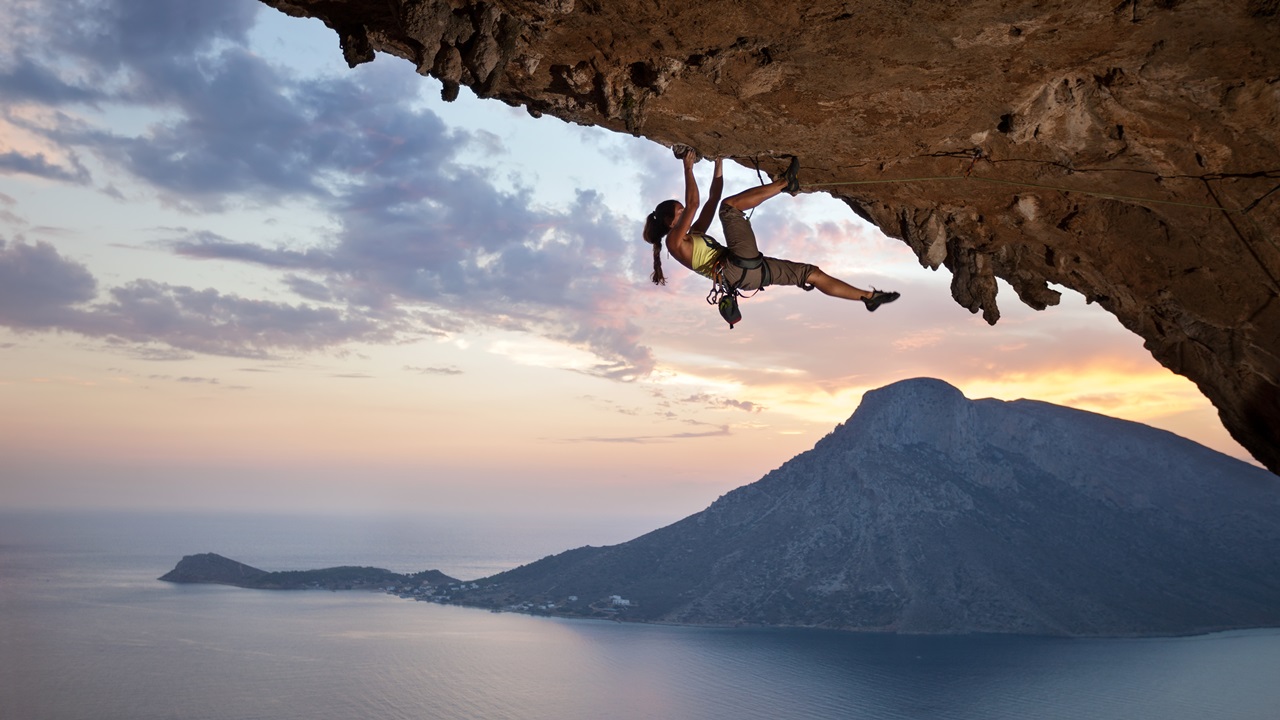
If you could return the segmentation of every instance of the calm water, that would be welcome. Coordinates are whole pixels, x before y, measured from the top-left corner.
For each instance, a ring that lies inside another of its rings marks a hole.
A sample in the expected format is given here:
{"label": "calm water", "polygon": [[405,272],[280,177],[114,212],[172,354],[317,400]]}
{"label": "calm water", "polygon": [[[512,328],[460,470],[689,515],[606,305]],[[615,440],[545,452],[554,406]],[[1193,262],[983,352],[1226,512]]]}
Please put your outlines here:
{"label": "calm water", "polygon": [[212,551],[270,570],[368,563],[406,572],[434,567],[468,580],[571,547],[624,541],[656,526],[641,520],[585,522],[234,517],[42,516],[0,514],[0,719],[24,719],[283,718],[546,719],[907,718],[970,719],[1280,719],[1280,631],[1268,630],[1157,640],[1069,640],[1013,638],[923,638],[792,631],[701,629],[545,619],[417,603],[380,594],[252,591],[221,587],[177,586],[155,581],[184,554]]}

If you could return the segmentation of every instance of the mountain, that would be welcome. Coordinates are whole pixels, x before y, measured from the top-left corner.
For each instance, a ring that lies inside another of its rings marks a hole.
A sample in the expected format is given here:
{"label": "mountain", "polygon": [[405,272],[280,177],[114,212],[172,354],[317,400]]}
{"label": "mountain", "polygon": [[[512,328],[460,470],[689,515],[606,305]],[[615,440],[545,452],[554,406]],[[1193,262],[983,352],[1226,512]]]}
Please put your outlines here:
{"label": "mountain", "polygon": [[920,633],[983,632],[1058,635],[1188,634],[1221,629],[1280,625],[1280,484],[1276,476],[1170,433],[1129,422],[1037,401],[970,400],[940,380],[915,378],[869,392],[853,416],[810,449],[753,484],[732,491],[698,514],[618,546],[578,548],[477,582],[479,589],[452,597],[461,604],[660,622],[726,625],[777,625]]}

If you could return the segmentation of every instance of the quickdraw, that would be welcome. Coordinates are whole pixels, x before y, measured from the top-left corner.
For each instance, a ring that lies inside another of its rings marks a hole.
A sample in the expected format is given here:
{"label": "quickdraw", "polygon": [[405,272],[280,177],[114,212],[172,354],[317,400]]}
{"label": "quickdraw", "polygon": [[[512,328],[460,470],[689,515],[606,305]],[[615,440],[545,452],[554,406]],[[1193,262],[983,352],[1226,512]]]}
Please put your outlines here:
{"label": "quickdraw", "polygon": [[709,305],[717,305],[722,318],[729,324],[731,331],[737,322],[741,321],[742,317],[737,300],[741,295],[739,289],[728,282],[724,274],[725,256],[723,255],[716,262],[711,270],[713,283],[706,299]]}
{"label": "quickdraw", "polygon": [[[732,330],[742,317],[738,304],[739,297],[751,297],[771,283],[771,272],[762,254],[750,259],[738,257],[725,250],[710,269],[713,285],[706,298],[708,303],[717,306],[722,317]],[[737,284],[729,283],[723,270],[728,262],[744,270],[744,274],[740,280],[745,279],[745,270],[760,268],[762,273],[760,288],[750,295],[743,295]]]}

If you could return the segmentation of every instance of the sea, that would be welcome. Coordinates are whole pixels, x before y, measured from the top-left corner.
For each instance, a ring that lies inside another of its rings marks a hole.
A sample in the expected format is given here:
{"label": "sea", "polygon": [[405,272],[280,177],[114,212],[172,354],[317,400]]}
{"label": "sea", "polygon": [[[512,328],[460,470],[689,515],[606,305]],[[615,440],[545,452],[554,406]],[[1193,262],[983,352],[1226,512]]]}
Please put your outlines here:
{"label": "sea", "polygon": [[932,637],[785,629],[705,628],[557,619],[439,605],[368,591],[269,591],[167,583],[156,580],[186,554],[215,552],[268,571],[371,564],[404,573],[433,568],[462,579],[477,579],[572,547],[618,543],[654,529],[663,521],[636,517],[606,518],[411,516],[345,517],[191,514],[0,512],[0,718],[7,720],[289,720],[472,720],[932,719],[945,720],[1274,720],[1280,717],[1280,629],[1263,629],[1178,638],[1080,639],[992,636]]}

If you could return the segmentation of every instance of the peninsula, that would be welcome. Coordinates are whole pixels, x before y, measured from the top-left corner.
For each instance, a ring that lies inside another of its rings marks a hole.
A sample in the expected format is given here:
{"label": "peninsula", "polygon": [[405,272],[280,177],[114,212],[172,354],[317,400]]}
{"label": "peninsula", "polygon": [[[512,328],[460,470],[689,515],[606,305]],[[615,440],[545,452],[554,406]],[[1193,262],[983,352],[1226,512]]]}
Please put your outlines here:
{"label": "peninsula", "polygon": [[[1034,400],[971,400],[941,380],[921,378],[869,391],[852,417],[808,450],[758,481],[727,493],[702,512],[628,542],[608,547],[581,547],[470,583],[430,576],[431,594],[417,593],[420,576],[370,575],[366,586],[448,603],[498,610],[648,622],[728,626],[780,626],[905,633],[998,633],[1071,636],[1183,635],[1252,627],[1280,627],[1280,485],[1273,474],[1159,429]],[[216,563],[187,558],[165,580],[231,583],[247,587],[299,587],[329,576],[351,584],[368,569],[339,568],[308,573],[265,573],[222,559]]]}

